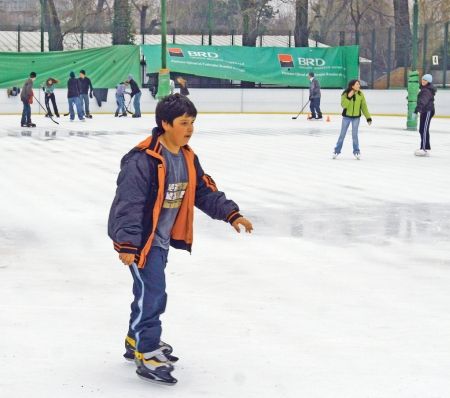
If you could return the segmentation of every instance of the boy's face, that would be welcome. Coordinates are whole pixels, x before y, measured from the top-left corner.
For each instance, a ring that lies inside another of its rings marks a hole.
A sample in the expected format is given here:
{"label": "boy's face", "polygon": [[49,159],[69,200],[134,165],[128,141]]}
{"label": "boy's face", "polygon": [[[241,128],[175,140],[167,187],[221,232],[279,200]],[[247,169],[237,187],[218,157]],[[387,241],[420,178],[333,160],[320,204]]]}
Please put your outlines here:
{"label": "boy's face", "polygon": [[194,129],[194,124],[195,118],[185,114],[174,119],[172,125],[165,121],[162,121],[162,125],[165,132],[164,137],[170,141],[174,145],[181,147],[188,143],[193,133]]}

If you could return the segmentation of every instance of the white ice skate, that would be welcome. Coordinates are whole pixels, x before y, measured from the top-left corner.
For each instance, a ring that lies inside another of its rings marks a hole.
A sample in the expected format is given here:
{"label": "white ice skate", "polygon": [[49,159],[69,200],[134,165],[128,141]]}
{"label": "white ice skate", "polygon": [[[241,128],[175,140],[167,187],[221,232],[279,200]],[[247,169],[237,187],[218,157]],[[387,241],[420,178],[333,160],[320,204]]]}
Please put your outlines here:
{"label": "white ice skate", "polygon": [[354,155],[355,159],[360,160],[361,156],[360,153],[355,153]]}
{"label": "white ice skate", "polygon": [[332,157],[334,159],[336,159],[339,155],[339,153],[334,153]]}
{"label": "white ice skate", "polygon": [[428,152],[427,151],[422,149],[419,149],[414,152],[415,156],[424,157],[429,156]]}

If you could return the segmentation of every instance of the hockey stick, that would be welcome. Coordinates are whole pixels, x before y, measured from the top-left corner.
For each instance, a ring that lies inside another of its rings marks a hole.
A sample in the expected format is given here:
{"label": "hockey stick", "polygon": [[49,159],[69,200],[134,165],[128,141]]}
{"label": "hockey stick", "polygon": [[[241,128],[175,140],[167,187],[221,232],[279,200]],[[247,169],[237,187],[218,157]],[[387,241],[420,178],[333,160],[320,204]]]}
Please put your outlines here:
{"label": "hockey stick", "polygon": [[124,105],[126,110],[129,114],[133,115],[134,113],[129,110],[128,107],[130,106],[132,98],[130,94],[129,93],[125,93],[129,95],[130,95],[130,100],[129,98],[128,104],[125,105],[124,103]]}
{"label": "hockey stick", "polygon": [[59,125],[60,124],[51,117],[53,116],[50,116],[48,111],[44,108],[38,99],[33,95],[34,98],[41,108],[45,111],[48,116],[52,121],[53,122]]}
{"label": "hockey stick", "polygon": [[297,119],[301,113],[302,113],[305,108],[309,103],[310,102],[308,99],[308,101],[303,107],[298,114],[294,117],[291,118],[293,119]]}

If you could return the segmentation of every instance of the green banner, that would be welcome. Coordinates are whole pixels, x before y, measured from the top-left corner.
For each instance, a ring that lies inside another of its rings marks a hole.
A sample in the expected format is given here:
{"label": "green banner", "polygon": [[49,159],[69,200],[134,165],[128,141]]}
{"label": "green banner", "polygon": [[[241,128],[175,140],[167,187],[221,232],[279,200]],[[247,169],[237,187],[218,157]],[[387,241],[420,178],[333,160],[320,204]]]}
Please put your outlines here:
{"label": "green banner", "polygon": [[[171,71],[216,78],[300,87],[309,87],[308,72],[313,71],[323,88],[341,88],[346,86],[348,81],[359,77],[359,46],[352,46],[321,48],[244,47],[236,46],[200,46],[176,44],[168,45],[168,67]],[[147,64],[147,73],[158,72],[161,67],[161,47],[157,45],[141,45]]]}
{"label": "green banner", "polygon": [[34,86],[36,87],[43,84],[48,77],[54,77],[60,81],[56,88],[65,88],[70,72],[74,71],[77,78],[81,69],[85,70],[94,87],[101,88],[112,88],[132,74],[137,82],[141,81],[140,66],[140,46],[113,46],[104,48],[58,52],[20,53],[0,52],[0,88],[6,88],[16,86],[21,87],[32,70],[38,74]]}

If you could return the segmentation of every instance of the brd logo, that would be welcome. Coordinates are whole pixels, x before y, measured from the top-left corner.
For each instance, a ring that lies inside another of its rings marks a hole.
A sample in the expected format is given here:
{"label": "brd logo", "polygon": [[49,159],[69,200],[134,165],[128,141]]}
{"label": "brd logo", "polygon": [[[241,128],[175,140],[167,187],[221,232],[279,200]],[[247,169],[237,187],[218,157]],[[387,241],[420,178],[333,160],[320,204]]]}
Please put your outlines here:
{"label": "brd logo", "polygon": [[298,59],[300,67],[301,66],[314,66],[312,67],[324,66],[326,63],[324,59],[318,58],[307,58],[299,57]]}
{"label": "brd logo", "polygon": [[219,54],[213,52],[195,51],[188,51],[189,56],[194,57],[212,58],[217,59],[215,58],[219,58]]}

